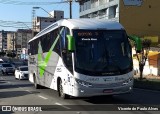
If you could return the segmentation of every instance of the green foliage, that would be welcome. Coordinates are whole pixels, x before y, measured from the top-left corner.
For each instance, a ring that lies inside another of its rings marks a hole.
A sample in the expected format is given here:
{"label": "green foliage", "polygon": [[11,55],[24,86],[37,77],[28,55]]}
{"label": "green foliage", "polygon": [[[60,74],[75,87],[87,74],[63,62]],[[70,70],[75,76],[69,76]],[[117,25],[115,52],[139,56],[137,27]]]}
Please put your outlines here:
{"label": "green foliage", "polygon": [[0,52],[0,56],[5,56],[7,54],[4,52]]}
{"label": "green foliage", "polygon": [[7,54],[10,53],[12,53],[12,50],[7,50]]}
{"label": "green foliage", "polygon": [[151,40],[149,39],[143,39],[143,40],[139,37],[134,35],[130,35],[128,36],[130,40],[134,41],[134,44],[133,41],[131,45],[134,46],[135,46],[136,52],[137,57],[136,55],[138,62],[139,60],[139,66],[140,76],[140,80],[144,79],[143,78],[143,71],[146,61],[148,57],[148,55],[150,48],[151,44]]}
{"label": "green foliage", "polygon": [[135,45],[136,53],[140,53],[142,50],[142,41],[140,37],[133,35],[129,35],[128,38],[133,41],[134,41]]}
{"label": "green foliage", "polygon": [[16,54],[12,52],[7,54],[8,57],[12,57],[12,58],[16,57]]}
{"label": "green foliage", "polygon": [[151,40],[149,39],[144,39],[142,42],[143,49],[144,48],[150,48],[151,42]]}

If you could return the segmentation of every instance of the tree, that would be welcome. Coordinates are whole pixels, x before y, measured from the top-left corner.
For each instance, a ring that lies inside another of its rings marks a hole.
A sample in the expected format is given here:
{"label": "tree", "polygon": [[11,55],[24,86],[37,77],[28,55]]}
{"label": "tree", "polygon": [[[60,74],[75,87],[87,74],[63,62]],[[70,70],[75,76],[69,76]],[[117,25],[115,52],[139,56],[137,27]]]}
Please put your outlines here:
{"label": "tree", "polygon": [[146,61],[148,57],[149,52],[151,43],[151,40],[147,39],[144,39],[142,42],[142,53],[141,51],[140,56],[136,56],[140,58],[137,58],[139,62],[139,66],[140,76],[140,80],[144,79],[143,78],[143,71]]}
{"label": "tree", "polygon": [[6,53],[2,51],[1,53],[0,51],[0,56],[5,56],[6,54]]}
{"label": "tree", "polygon": [[139,62],[139,66],[140,76],[140,80],[144,79],[143,78],[143,71],[146,61],[148,57],[149,52],[151,43],[151,40],[147,39],[144,39],[142,42],[142,50],[140,54],[139,53],[139,57],[137,54],[137,58]]}
{"label": "tree", "polygon": [[7,56],[10,57],[14,58],[15,56],[16,58],[16,54],[10,50],[7,51]]}
{"label": "tree", "polygon": [[139,37],[135,36],[131,36],[133,35],[129,36],[129,40],[130,38],[133,42],[134,40],[135,51],[136,49],[136,54],[139,64],[140,78],[141,81],[143,78],[143,71],[146,61],[148,57],[149,49],[150,51],[151,40],[147,39],[141,40]]}

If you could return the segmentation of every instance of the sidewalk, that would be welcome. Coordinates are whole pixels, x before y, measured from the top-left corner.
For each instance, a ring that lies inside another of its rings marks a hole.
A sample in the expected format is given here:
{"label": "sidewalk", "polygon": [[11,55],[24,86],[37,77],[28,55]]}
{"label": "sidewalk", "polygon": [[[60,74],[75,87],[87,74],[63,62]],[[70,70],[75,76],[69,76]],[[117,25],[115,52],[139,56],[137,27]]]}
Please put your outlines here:
{"label": "sidewalk", "polygon": [[137,79],[141,76],[137,75],[135,75],[134,78],[134,87],[137,88],[145,89],[152,90],[160,91],[160,76],[156,76],[152,75],[143,76],[143,80],[141,80]]}
{"label": "sidewalk", "polygon": [[[150,79],[159,79],[160,81],[160,76],[150,75],[143,75],[143,78]],[[139,73],[138,75],[134,75],[135,80],[136,79],[140,77]]]}

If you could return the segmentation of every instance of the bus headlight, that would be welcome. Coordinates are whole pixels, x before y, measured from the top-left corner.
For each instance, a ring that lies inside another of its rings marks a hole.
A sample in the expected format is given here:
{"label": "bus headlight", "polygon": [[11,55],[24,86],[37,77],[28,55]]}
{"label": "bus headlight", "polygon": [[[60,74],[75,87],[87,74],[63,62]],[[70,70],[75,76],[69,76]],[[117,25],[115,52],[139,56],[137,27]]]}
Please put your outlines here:
{"label": "bus headlight", "polygon": [[87,87],[92,87],[92,84],[78,79],[75,79],[75,80],[79,85]]}
{"label": "bus headlight", "polygon": [[130,78],[124,81],[122,85],[126,85],[133,81],[133,77]]}

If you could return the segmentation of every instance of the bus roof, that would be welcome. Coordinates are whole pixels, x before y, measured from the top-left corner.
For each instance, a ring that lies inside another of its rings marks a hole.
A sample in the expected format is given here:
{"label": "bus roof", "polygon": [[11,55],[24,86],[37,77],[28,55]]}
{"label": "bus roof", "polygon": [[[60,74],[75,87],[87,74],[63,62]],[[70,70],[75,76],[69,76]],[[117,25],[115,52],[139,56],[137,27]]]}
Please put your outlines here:
{"label": "bus roof", "polygon": [[70,29],[84,29],[95,30],[100,29],[115,30],[120,30],[125,28],[119,23],[115,21],[111,21],[104,19],[86,19],[82,18],[80,19],[63,19],[56,22],[52,24],[38,33],[37,35],[30,40],[29,41],[29,42],[39,37],[40,36],[41,36],[61,26],[65,26],[69,28]]}

